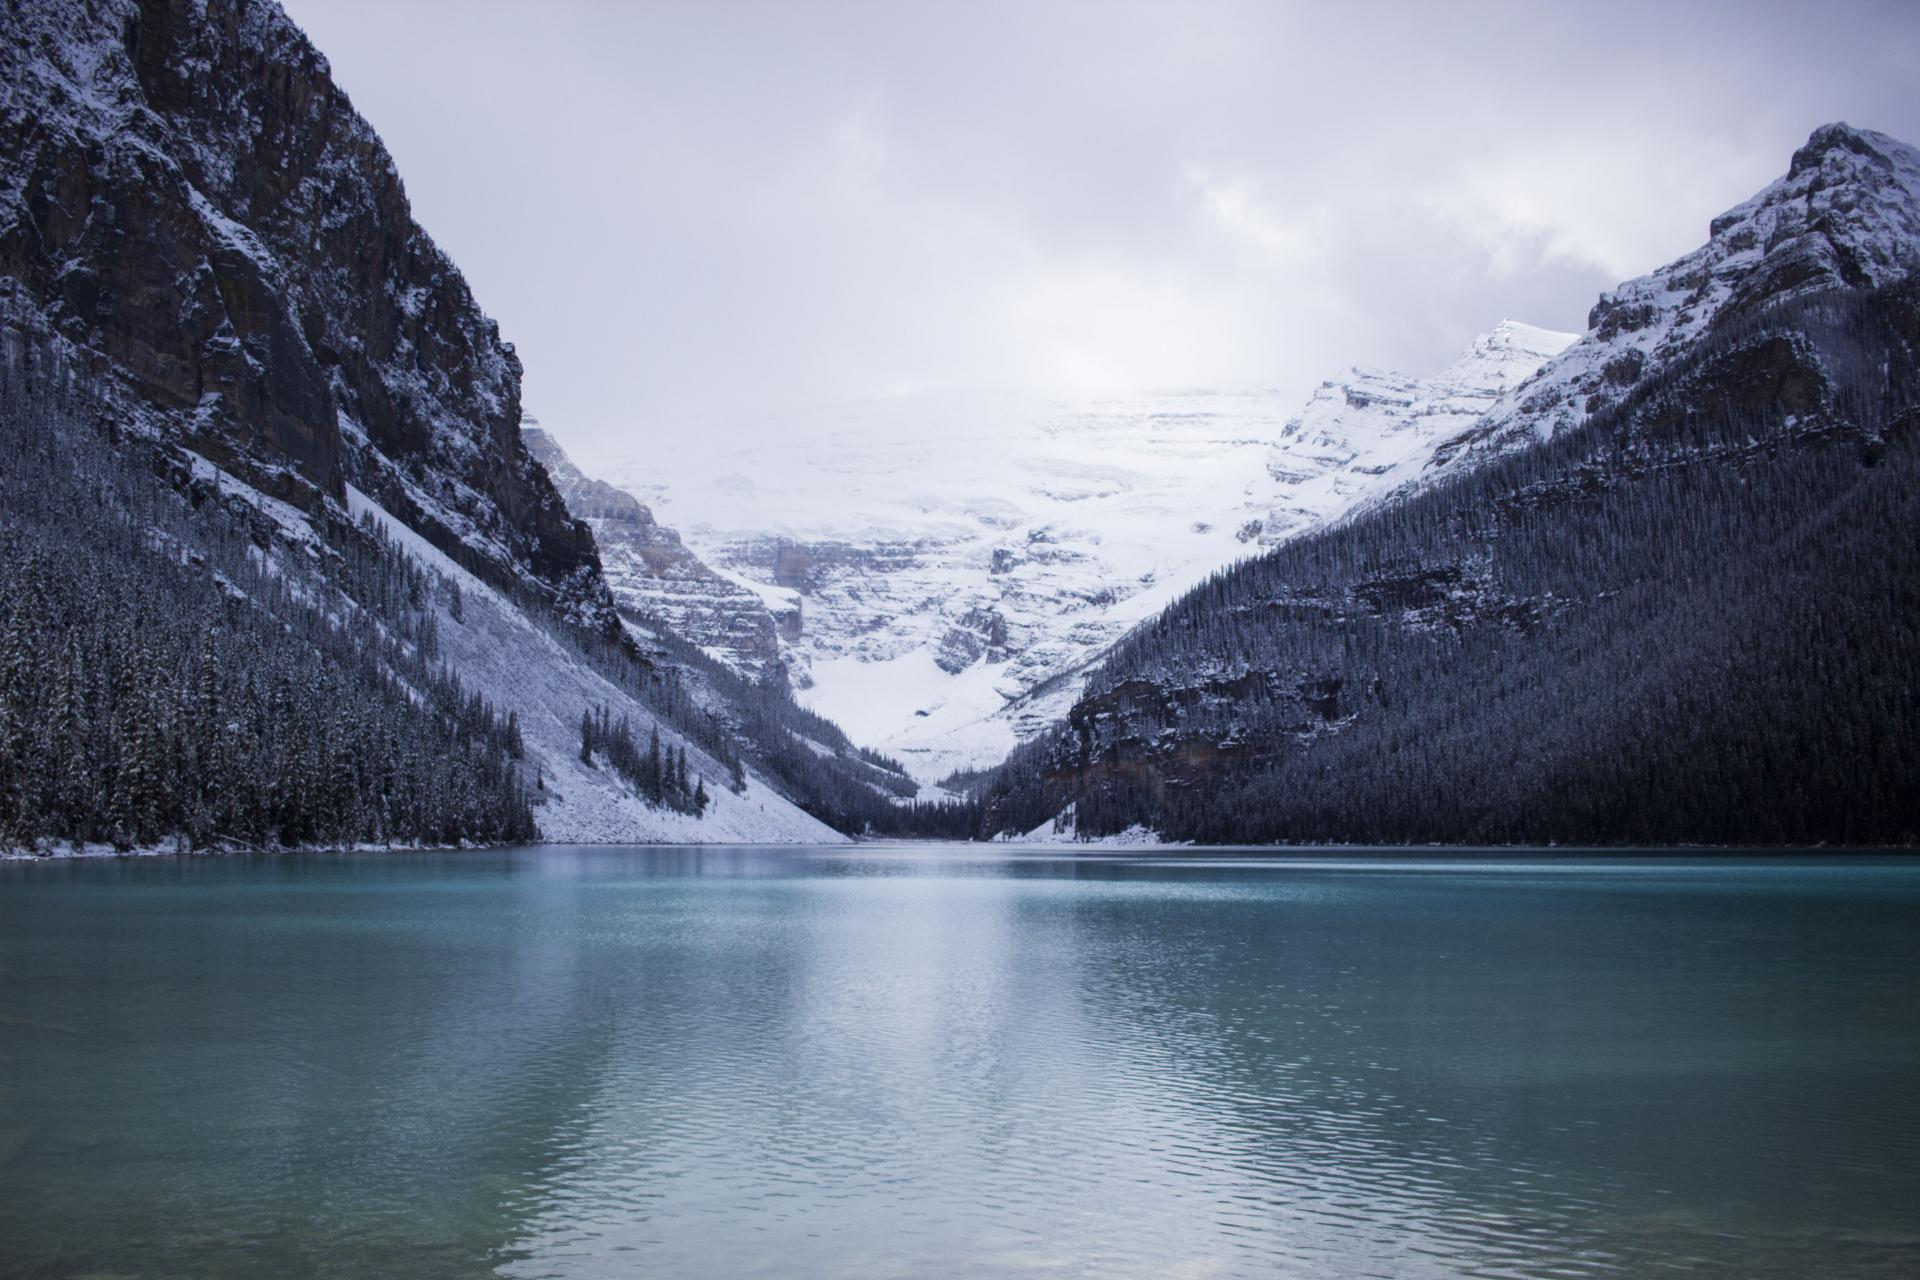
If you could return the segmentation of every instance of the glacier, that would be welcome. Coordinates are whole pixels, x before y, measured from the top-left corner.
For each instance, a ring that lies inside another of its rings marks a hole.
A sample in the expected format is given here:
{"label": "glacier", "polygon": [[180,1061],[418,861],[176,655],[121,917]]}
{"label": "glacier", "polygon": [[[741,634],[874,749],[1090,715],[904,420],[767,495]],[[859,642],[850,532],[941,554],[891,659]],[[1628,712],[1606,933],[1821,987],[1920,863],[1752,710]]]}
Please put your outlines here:
{"label": "glacier", "polygon": [[[1056,720],[1077,697],[1084,672],[1120,637],[1214,572],[1418,481],[1438,445],[1467,428],[1577,337],[1509,321],[1476,340],[1458,360],[1430,378],[1353,368],[1322,384],[1304,407],[1280,392],[1191,390],[1072,400],[994,391],[925,393],[792,414],[749,430],[677,430],[675,447],[619,450],[588,460],[588,469],[645,504],[629,528],[668,526],[709,571],[649,569],[640,556],[609,555],[605,569],[616,599],[632,610],[661,617],[744,670],[762,658],[739,644],[742,595],[752,593],[771,616],[785,672],[803,704],[841,725],[856,742],[896,758],[923,784],[996,763],[1016,744]],[[687,607],[689,582],[708,593],[709,611]],[[737,446],[743,434],[763,442],[751,451]]]}

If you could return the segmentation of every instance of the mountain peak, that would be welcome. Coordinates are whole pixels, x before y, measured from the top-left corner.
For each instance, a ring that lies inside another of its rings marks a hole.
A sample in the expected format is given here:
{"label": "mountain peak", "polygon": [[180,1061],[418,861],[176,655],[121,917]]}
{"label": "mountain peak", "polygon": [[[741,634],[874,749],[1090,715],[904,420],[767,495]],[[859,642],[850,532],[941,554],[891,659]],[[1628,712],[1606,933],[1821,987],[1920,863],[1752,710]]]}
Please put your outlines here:
{"label": "mountain peak", "polygon": [[1477,352],[1513,352],[1538,356],[1542,360],[1563,350],[1579,336],[1543,328],[1515,320],[1505,319],[1476,341],[1473,348]]}
{"label": "mountain peak", "polygon": [[1503,448],[1551,436],[1628,394],[1633,387],[1714,330],[1790,299],[1834,288],[1870,289],[1886,285],[1920,270],[1920,151],[1894,138],[1839,122],[1820,126],[1792,157],[1787,174],[1712,221],[1708,243],[1670,264],[1601,295],[1590,314],[1588,334],[1509,392],[1473,428],[1435,454],[1442,465],[1483,447]]}
{"label": "mountain peak", "polygon": [[1833,160],[1855,164],[1848,156],[1883,167],[1890,168],[1903,161],[1910,168],[1920,162],[1920,158],[1911,147],[1887,135],[1854,127],[1844,122],[1834,122],[1815,129],[1804,146],[1794,153],[1787,176],[1790,181]]}
{"label": "mountain peak", "polygon": [[[1920,150],[1887,135],[1838,122],[1818,127],[1793,155],[1786,175],[1712,221],[1710,235],[1716,243],[1743,229],[1751,234],[1735,235],[1735,250],[1758,247],[1764,257],[1793,251],[1810,236],[1834,245],[1854,245],[1900,274],[1912,268],[1916,235],[1920,237]],[[1851,284],[1882,283],[1868,263],[1860,279],[1846,279]]]}

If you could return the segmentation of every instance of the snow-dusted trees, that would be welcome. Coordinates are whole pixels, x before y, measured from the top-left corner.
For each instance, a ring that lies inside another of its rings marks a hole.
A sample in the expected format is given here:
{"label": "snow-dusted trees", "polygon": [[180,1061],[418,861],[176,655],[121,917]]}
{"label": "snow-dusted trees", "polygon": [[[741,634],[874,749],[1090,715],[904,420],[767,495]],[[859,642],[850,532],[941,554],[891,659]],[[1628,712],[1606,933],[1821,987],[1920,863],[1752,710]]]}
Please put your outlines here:
{"label": "snow-dusted trees", "polygon": [[624,716],[615,721],[605,706],[583,712],[581,760],[593,766],[601,759],[649,804],[700,816],[710,801],[703,788],[688,786],[687,752],[684,744],[663,749],[658,726],[652,730],[648,751],[643,755],[637,748],[630,719]]}
{"label": "snow-dusted trees", "polygon": [[275,556],[257,514],[143,441],[108,449],[87,396],[11,367],[0,376],[0,688],[0,841],[19,845],[47,839],[138,845],[163,841],[260,846],[517,840],[534,837],[517,727],[435,662],[434,625],[422,572],[371,529],[344,529],[323,557]]}
{"label": "snow-dusted trees", "polygon": [[1920,284],[1872,293],[1841,292],[1795,302],[1728,328],[1675,368],[1575,431],[1222,572],[1118,645],[1061,731],[1021,752],[984,787],[990,823],[1026,828],[1073,802],[1080,832],[1102,835],[1140,821],[1172,837],[1212,842],[1725,844],[1908,843],[1920,838],[1920,794],[1911,780],[1920,727]]}

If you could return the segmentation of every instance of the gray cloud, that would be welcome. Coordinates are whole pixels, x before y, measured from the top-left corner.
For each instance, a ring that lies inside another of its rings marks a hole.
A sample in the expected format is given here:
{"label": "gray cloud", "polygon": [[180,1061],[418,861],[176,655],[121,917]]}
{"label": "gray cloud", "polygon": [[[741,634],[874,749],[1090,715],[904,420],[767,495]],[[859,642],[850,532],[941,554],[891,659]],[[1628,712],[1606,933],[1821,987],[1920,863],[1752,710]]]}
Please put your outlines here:
{"label": "gray cloud", "polygon": [[1502,317],[1579,329],[1596,292],[1703,240],[1708,218],[1772,180],[1813,126],[1837,118],[1920,140],[1920,12],[1904,4],[1312,5],[1195,0],[1178,3],[543,3],[489,0],[285,0],[394,152],[421,220],[455,258],[528,363],[528,403],[587,454],[671,436],[692,419],[933,387],[990,385],[1072,390],[1199,384],[1264,385],[1299,391],[1351,362],[1429,371]]}

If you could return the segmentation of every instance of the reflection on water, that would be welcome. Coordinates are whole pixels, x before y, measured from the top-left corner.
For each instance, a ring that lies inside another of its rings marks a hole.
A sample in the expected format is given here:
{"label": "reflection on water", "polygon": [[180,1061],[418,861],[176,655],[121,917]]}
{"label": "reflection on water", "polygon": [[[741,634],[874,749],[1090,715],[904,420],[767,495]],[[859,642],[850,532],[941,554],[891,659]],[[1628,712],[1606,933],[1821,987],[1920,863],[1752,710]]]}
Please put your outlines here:
{"label": "reflection on water", "polygon": [[626,1276],[1902,1276],[1920,1273],[1920,863],[1550,862],[1118,858],[865,848],[833,851],[630,849],[0,867],[0,1275]]}

